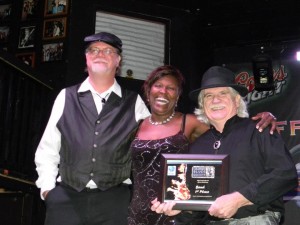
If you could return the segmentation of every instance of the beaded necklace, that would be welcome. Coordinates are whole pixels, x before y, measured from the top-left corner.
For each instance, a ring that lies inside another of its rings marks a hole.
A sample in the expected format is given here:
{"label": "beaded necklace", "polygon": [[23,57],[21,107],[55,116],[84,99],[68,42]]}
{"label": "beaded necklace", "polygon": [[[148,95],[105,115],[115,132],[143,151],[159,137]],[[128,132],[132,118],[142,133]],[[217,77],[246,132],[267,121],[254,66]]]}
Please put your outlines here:
{"label": "beaded necklace", "polygon": [[156,125],[160,125],[168,123],[175,115],[175,111],[173,111],[173,113],[166,119],[160,122],[156,122],[152,121],[151,116],[149,118],[149,123],[156,126]]}

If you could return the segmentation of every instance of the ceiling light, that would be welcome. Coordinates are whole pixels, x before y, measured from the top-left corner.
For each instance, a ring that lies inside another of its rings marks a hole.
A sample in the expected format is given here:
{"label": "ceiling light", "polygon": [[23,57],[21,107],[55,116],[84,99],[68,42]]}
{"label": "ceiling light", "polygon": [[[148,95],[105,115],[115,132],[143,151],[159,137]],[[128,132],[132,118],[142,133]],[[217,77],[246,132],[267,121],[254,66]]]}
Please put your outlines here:
{"label": "ceiling light", "polygon": [[296,60],[299,61],[300,61],[300,51],[297,51],[296,54]]}

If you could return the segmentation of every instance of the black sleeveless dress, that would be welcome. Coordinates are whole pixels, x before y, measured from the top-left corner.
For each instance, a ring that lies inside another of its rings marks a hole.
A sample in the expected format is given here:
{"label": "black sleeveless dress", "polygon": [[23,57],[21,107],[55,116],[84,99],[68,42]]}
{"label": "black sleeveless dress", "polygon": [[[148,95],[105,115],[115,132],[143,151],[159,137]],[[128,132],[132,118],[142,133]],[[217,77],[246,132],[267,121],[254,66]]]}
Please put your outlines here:
{"label": "black sleeveless dress", "polygon": [[136,137],[131,145],[132,162],[133,190],[133,194],[129,210],[128,225],[174,225],[174,217],[170,217],[151,211],[151,201],[158,196],[158,190],[162,187],[159,183],[160,163],[161,154],[168,153],[187,153],[189,143],[184,134],[185,120],[185,114],[183,118],[181,130],[175,135],[156,140],[141,140]]}

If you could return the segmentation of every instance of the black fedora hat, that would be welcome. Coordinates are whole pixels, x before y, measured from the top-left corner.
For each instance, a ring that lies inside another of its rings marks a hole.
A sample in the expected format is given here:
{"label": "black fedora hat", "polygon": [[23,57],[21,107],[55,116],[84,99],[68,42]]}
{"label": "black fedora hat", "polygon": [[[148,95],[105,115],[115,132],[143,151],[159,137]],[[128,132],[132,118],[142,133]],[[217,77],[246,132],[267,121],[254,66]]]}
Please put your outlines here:
{"label": "black fedora hat", "polygon": [[201,90],[210,88],[219,87],[232,87],[243,97],[247,96],[248,90],[245,86],[243,86],[235,83],[235,76],[233,72],[228,69],[224,67],[218,66],[213,66],[208,69],[204,74],[202,78],[201,85],[201,87],[195,90],[191,91],[189,95],[192,100],[198,102],[198,96]]}
{"label": "black fedora hat", "polygon": [[118,49],[120,53],[121,51],[122,53],[122,43],[121,39],[116,36],[116,35],[106,32],[102,32],[98,33],[88,36],[84,38],[84,43],[85,41],[88,45],[87,47],[92,43],[97,41],[104,42]]}

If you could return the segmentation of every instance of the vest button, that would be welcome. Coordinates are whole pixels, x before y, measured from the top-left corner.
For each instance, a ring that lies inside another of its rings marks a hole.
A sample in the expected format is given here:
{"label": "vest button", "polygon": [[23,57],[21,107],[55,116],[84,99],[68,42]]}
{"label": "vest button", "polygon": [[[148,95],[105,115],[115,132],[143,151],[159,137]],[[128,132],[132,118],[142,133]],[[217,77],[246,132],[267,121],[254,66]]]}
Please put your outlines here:
{"label": "vest button", "polygon": [[90,176],[93,177],[95,175],[92,173],[90,173]]}
{"label": "vest button", "polygon": [[99,131],[98,133],[96,130],[95,135],[99,135]]}
{"label": "vest button", "polygon": [[97,148],[97,144],[94,144],[93,147],[96,148]]}
{"label": "vest button", "polygon": [[92,158],[92,162],[96,162],[96,159],[94,158]]}
{"label": "vest button", "polygon": [[100,120],[97,120],[96,123],[99,124],[100,124]]}

